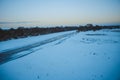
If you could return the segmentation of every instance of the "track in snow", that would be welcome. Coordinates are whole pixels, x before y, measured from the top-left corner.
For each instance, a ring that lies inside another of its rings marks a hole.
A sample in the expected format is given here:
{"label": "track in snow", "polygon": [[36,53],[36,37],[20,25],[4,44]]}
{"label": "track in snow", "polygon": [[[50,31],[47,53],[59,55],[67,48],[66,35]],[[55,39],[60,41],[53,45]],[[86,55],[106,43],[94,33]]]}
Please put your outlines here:
{"label": "track in snow", "polygon": [[15,59],[25,56],[38,50],[40,50],[40,48],[34,50],[33,48],[34,48],[50,43],[64,38],[68,39],[68,38],[76,33],[77,32],[71,32],[73,33],[69,33],[57,36],[46,40],[42,41],[27,45],[27,46],[20,47],[18,48],[5,50],[1,52],[0,53],[0,64],[2,64]]}

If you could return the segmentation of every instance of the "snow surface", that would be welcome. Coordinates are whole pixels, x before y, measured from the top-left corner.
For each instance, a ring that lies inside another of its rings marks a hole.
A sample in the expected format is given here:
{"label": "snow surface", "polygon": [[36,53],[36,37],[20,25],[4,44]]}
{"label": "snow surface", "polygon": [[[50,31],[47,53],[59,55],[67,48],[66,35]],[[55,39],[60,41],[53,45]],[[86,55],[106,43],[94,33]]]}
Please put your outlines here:
{"label": "snow surface", "polygon": [[[93,31],[81,32],[76,34],[69,37],[66,37],[56,41],[47,44],[42,46],[37,50],[34,52],[26,56],[17,59],[6,63],[1,65],[0,66],[0,80],[120,80],[120,30],[118,31],[114,29],[112,30],[107,30]],[[35,38],[31,37],[23,39],[18,39],[19,44],[24,44],[24,42],[20,42],[25,40],[25,41],[29,40],[27,44],[31,41],[35,41],[40,38],[39,37],[39,36]],[[0,44],[1,47],[3,44],[7,44],[8,46],[12,44],[16,44],[17,40],[12,40],[9,42],[10,41],[2,42]],[[49,35],[53,36],[53,33]],[[47,36],[48,35],[46,35],[45,40]],[[25,52],[21,53],[24,54]],[[59,33],[62,34],[64,33]],[[44,38],[45,34],[43,37]]]}
{"label": "snow surface", "polygon": [[42,41],[47,39],[61,35],[71,33],[76,31],[67,31],[65,32],[61,32],[55,33],[44,35],[35,36],[31,37],[23,38],[10,40],[6,41],[0,42],[0,52],[6,50],[13,49],[25,46],[29,44],[31,44]]}

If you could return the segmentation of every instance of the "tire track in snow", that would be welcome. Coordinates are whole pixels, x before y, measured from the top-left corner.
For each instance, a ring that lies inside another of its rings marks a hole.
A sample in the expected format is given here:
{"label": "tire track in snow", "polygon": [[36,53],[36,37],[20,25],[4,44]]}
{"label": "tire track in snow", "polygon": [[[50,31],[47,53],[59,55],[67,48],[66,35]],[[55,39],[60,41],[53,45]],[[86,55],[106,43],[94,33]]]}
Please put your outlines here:
{"label": "tire track in snow", "polygon": [[29,54],[38,50],[40,49],[31,50],[34,48],[47,44],[58,40],[66,37],[69,37],[75,34],[77,32],[71,32],[73,33],[69,33],[57,36],[46,40],[42,41],[27,45],[27,46],[20,47],[18,48],[5,50],[0,52],[0,64],[2,64],[15,59],[25,56]]}

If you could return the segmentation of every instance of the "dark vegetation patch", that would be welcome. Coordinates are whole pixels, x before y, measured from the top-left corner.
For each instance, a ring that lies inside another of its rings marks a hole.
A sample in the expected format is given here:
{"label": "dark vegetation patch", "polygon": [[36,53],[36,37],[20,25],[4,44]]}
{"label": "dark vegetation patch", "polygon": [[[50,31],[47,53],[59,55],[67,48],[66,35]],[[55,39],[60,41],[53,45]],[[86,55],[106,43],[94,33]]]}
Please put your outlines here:
{"label": "dark vegetation patch", "polygon": [[[46,34],[60,32],[73,30],[77,30],[77,32],[86,31],[93,30],[94,31],[102,29],[114,29],[119,28],[120,30],[120,26],[97,26],[99,25],[94,26],[91,24],[92,25],[89,24],[85,26],[72,26],[60,27],[56,27],[44,28],[36,27],[32,28],[28,28],[20,27],[16,29],[12,28],[7,30],[4,30],[0,28],[0,41],[10,40],[11,39],[15,39],[22,38],[30,36],[36,36]],[[101,35],[99,34],[87,34],[90,35]]]}
{"label": "dark vegetation patch", "polygon": [[59,32],[66,31],[75,30],[78,28],[76,27],[58,27],[44,28],[34,27],[36,28],[28,28],[20,27],[16,29],[14,29],[12,28],[8,30],[4,30],[0,29],[0,41],[10,40],[11,39],[15,39],[22,38],[30,36],[36,36],[46,34]]}

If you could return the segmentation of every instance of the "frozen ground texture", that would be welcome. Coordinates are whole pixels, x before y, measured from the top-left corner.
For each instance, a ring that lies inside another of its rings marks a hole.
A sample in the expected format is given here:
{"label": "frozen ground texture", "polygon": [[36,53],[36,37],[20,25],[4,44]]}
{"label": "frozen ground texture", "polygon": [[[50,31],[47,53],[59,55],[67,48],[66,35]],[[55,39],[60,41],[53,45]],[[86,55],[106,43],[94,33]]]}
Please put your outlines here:
{"label": "frozen ground texture", "polygon": [[[11,61],[4,64],[0,65],[0,80],[120,80],[120,30],[116,29],[111,29],[113,30],[105,30],[95,31],[81,32],[68,37],[63,38],[58,40],[44,45],[37,48],[37,50],[28,55]],[[38,40],[39,42],[39,39],[42,40],[55,36],[55,34],[60,35],[65,33],[56,33],[54,34],[50,34],[51,36],[46,35],[41,37],[43,37],[44,38],[40,38],[40,36],[34,37],[25,38],[25,39],[12,40],[5,42],[1,42],[0,44],[1,50],[12,48],[15,46],[10,44],[22,44],[18,46],[20,47],[24,44],[33,43],[31,42]],[[24,41],[25,40],[29,42],[25,43],[27,42],[20,42],[23,40]],[[26,51],[21,54],[28,52]],[[18,42],[18,43],[15,42],[19,41]],[[47,37],[44,36],[49,36]]]}

